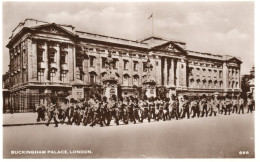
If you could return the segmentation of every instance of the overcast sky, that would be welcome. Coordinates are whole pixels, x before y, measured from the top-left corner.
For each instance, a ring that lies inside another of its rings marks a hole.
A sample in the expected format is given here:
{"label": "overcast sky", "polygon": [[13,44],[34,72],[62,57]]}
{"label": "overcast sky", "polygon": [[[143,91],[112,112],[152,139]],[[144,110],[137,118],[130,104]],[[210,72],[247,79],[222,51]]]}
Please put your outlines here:
{"label": "overcast sky", "polygon": [[73,25],[78,30],[100,34],[135,40],[141,39],[151,35],[151,19],[148,21],[149,14],[153,13],[154,17],[154,35],[157,36],[187,42],[186,49],[191,50],[216,54],[226,54],[241,57],[243,62],[242,67],[242,74],[248,73],[254,63],[254,2],[163,2],[151,3],[146,2],[138,3],[111,3],[106,2],[100,3],[81,2],[67,3],[58,2],[53,3],[47,2],[3,2],[3,8],[3,73],[7,72],[9,61],[8,51],[5,46],[8,42],[8,38],[11,34],[11,31],[21,22],[28,18],[33,18],[45,21]]}

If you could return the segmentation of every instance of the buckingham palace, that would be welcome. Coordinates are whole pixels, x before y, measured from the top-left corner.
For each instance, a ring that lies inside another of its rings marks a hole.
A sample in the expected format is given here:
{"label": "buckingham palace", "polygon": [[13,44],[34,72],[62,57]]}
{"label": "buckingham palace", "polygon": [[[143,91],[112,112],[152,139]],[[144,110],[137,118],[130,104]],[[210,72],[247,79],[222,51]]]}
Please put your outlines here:
{"label": "buckingham palace", "polygon": [[[96,92],[103,93],[103,79],[107,72],[105,66],[105,64],[108,54],[111,54],[113,61],[113,70],[116,75],[118,82],[118,96],[141,95],[143,83],[147,76],[147,59],[149,59],[153,67],[150,74],[154,78],[156,89],[164,88],[168,97],[172,94],[182,95],[187,94],[192,96],[206,94],[208,97],[215,93],[222,95],[229,94],[233,96],[241,93],[241,76],[240,71],[242,60],[239,58],[227,55],[215,54],[194,51],[185,49],[187,43],[153,36],[137,41],[90,33],[82,31],[77,31],[75,26],[45,22],[33,19],[27,19],[23,22],[19,23],[17,27],[13,30],[6,46],[9,50],[9,54],[6,53],[4,57],[10,57],[9,71],[3,76],[4,92],[4,97],[9,98],[4,101],[17,112],[24,112],[32,110],[37,103],[42,103],[46,102],[46,96],[51,95],[61,96],[65,97],[70,96],[77,99],[88,98],[90,94]],[[161,93],[157,89],[154,93]]]}

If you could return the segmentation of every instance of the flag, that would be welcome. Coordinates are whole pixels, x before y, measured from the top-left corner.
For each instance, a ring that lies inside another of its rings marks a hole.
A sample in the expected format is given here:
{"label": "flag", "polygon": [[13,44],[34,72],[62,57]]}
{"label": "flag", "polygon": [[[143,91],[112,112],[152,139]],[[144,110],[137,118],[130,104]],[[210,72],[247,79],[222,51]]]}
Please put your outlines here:
{"label": "flag", "polygon": [[148,18],[148,20],[153,17],[153,12]]}

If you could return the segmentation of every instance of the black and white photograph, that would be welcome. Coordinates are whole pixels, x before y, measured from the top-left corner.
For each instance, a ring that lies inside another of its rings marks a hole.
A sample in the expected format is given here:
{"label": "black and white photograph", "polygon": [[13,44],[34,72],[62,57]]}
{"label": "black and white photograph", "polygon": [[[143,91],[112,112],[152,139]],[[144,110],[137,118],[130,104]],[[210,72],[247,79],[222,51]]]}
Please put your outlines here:
{"label": "black and white photograph", "polygon": [[138,2],[108,1],[104,2],[78,1],[35,2],[31,1],[3,1],[2,6],[2,109],[2,153],[4,159],[188,159],[245,159],[254,160],[256,156],[255,128],[255,1],[148,1]]}

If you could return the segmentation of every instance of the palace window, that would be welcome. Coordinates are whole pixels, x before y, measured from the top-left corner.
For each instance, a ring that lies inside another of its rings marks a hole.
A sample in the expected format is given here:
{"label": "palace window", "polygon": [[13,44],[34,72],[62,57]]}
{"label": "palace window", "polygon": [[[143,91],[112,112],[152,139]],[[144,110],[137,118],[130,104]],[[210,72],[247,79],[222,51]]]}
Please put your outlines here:
{"label": "palace window", "polygon": [[90,59],[90,67],[94,67],[94,63],[95,57],[91,56]]}
{"label": "palace window", "polygon": [[236,83],[236,87],[238,90],[239,86],[238,82],[236,82]]}
{"label": "palace window", "polygon": [[95,73],[90,73],[90,84],[94,84],[96,81],[96,77]]}
{"label": "palace window", "polygon": [[61,80],[62,82],[66,82],[66,78],[67,74],[66,71],[62,71],[61,76]]}
{"label": "palace window", "polygon": [[66,59],[66,54],[62,53],[60,57],[60,62],[61,64],[65,64],[67,62]]}
{"label": "palace window", "polygon": [[146,64],[148,63],[144,62],[143,63],[143,72],[146,72],[147,71],[147,67]]}
{"label": "palace window", "polygon": [[129,75],[125,74],[123,77],[123,84],[124,86],[128,86],[129,84]]}
{"label": "palace window", "polygon": [[138,62],[136,61],[134,61],[134,71],[138,71]]}
{"label": "palace window", "polygon": [[139,76],[137,75],[136,74],[133,78],[133,85],[138,85],[139,80]]}
{"label": "palace window", "polygon": [[156,66],[159,66],[159,62],[157,60],[156,62]]}
{"label": "palace window", "polygon": [[56,73],[54,69],[52,69],[50,73],[50,81],[53,82],[54,80],[55,75],[56,77]]}
{"label": "palace window", "polygon": [[56,62],[55,53],[54,51],[50,51],[49,56],[49,63],[55,63]]}
{"label": "palace window", "polygon": [[106,60],[108,60],[106,58],[102,57],[102,68],[105,68],[106,64]]}
{"label": "palace window", "polygon": [[43,51],[38,51],[37,63],[38,62],[43,62],[44,61],[43,56]]}
{"label": "palace window", "polygon": [[38,70],[38,80],[39,82],[43,82],[44,80],[44,73],[41,69],[39,72]]}
{"label": "palace window", "polygon": [[115,58],[113,60],[113,69],[118,69],[118,60],[119,59]]}
{"label": "palace window", "polygon": [[222,78],[222,71],[219,71],[219,78]]}
{"label": "palace window", "polygon": [[127,70],[128,68],[128,60],[123,60],[124,62],[124,70]]}

